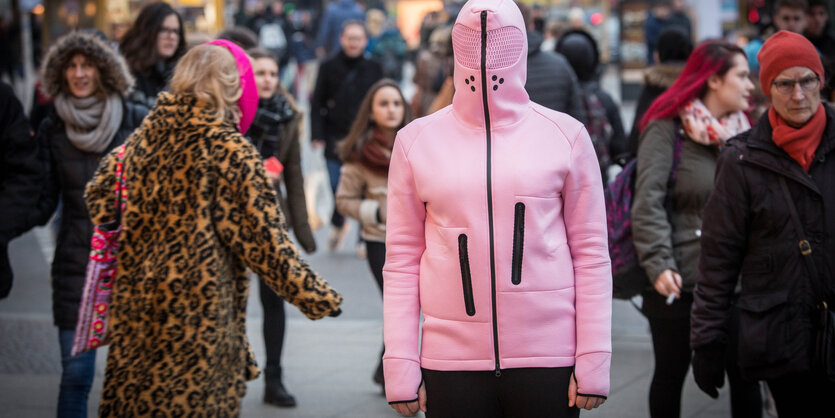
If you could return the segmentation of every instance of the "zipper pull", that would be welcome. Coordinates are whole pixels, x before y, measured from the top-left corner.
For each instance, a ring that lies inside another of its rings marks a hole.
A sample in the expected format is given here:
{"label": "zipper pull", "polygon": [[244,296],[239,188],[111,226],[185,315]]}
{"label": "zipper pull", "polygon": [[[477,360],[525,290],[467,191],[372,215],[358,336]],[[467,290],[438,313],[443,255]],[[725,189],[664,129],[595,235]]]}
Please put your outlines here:
{"label": "zipper pull", "polygon": [[499,378],[502,376],[501,370],[497,368],[495,371],[495,375],[498,379]]}

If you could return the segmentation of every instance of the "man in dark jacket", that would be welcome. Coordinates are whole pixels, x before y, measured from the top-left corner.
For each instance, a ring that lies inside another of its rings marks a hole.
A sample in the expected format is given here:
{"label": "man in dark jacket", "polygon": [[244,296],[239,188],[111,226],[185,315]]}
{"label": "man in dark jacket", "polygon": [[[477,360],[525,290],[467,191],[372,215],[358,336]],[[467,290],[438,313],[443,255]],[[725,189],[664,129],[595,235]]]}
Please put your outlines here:
{"label": "man in dark jacket", "polygon": [[[324,62],[320,66],[310,106],[311,134],[313,146],[319,148],[324,147],[326,161],[332,189],[335,194],[339,179],[341,163],[336,151],[336,144],[347,135],[362,101],[370,86],[382,78],[382,70],[379,64],[364,57],[364,53],[368,39],[363,23],[356,20],[346,21],[340,36],[341,50]],[[334,209],[331,221],[332,228],[329,246],[332,250],[340,246],[347,230],[344,218]]]}
{"label": "man in dark jacket", "polygon": [[525,88],[530,98],[534,102],[544,106],[570,115],[579,121],[585,124],[587,120],[581,97],[580,86],[575,73],[566,59],[560,54],[554,51],[544,51],[540,49],[543,42],[543,37],[539,32],[535,31],[529,7],[518,1],[516,3],[520,10],[527,28],[528,48],[527,74]]}
{"label": "man in dark jacket", "polygon": [[[821,316],[833,314],[822,310],[825,301],[831,311],[835,305],[835,221],[835,111],[820,102],[820,89],[824,76],[822,63],[813,45],[801,35],[781,30],[766,41],[758,55],[761,66],[760,81],[773,106],[751,130],[730,141],[718,159],[714,189],[704,211],[699,272],[691,318],[691,347],[695,350],[693,373],[699,388],[714,397],[718,396],[717,388],[722,386],[726,344],[732,336],[728,330],[730,306],[738,281],[742,286],[736,305],[739,311],[738,342],[738,365],[744,377],[753,380],[765,380],[774,398],[779,416],[835,417],[835,406],[826,400],[835,392],[835,372],[828,373],[814,360],[817,347],[816,338]],[[830,345],[829,358],[835,357]]]}
{"label": "man in dark jacket", "polygon": [[43,176],[42,165],[38,159],[37,143],[33,138],[21,105],[10,86],[0,82],[0,299],[5,298],[11,290],[13,275],[7,253],[7,246],[10,240],[26,231],[30,226],[26,220],[28,214],[36,205],[40,192]]}

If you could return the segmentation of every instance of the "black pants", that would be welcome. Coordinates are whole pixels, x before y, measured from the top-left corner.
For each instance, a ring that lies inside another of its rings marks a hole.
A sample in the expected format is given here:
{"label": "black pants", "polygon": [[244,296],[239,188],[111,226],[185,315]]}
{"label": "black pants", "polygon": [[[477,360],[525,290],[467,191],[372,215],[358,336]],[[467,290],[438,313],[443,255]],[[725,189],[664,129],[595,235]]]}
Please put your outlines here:
{"label": "black pants", "polygon": [[286,323],[284,299],[267,286],[263,279],[259,279],[259,295],[263,310],[263,334],[265,343],[266,357],[266,366],[263,371],[267,379],[281,379],[281,354],[282,354]]}
{"label": "black pants", "polygon": [[[383,287],[383,268],[385,261],[385,256],[386,252],[385,243],[374,241],[366,241],[367,261],[378,286],[378,288],[382,297]],[[384,345],[380,354],[380,358],[378,362],[376,373],[382,373],[382,358],[385,350]]]}
{"label": "black pants", "polygon": [[573,367],[561,368],[526,368],[502,370],[501,376],[497,377],[494,371],[446,371],[422,370],[427,396],[427,418],[537,418],[577,418],[580,411],[577,407],[568,407],[568,386]]}
{"label": "black pants", "polygon": [[767,383],[775,402],[779,418],[828,418],[835,417],[835,404],[831,401],[835,391],[835,382],[828,381],[821,373],[804,373],[782,377],[778,379],[768,379]]}
{"label": "black pants", "polygon": [[[649,395],[650,416],[657,418],[680,417],[683,385],[689,369],[691,360],[690,337],[690,308],[693,299],[691,293],[683,293],[681,298],[668,307],[670,313],[664,316],[665,298],[656,292],[652,295],[644,294],[644,311],[648,317],[652,336],[655,367]],[[741,377],[736,360],[736,338],[738,326],[738,320],[734,314],[729,322],[729,334],[731,338],[726,359],[726,368],[727,378],[730,388],[732,416],[736,418],[762,418],[762,396],[759,383],[747,381]]]}

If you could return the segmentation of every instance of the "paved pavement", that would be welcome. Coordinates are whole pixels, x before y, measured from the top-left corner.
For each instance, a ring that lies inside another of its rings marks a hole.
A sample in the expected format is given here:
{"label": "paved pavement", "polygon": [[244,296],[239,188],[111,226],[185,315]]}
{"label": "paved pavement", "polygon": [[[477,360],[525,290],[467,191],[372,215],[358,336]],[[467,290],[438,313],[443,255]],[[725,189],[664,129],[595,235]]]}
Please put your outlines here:
{"label": "paved pavement", "polygon": [[[292,409],[280,409],[262,403],[263,379],[250,382],[242,407],[242,417],[326,418],[331,417],[396,417],[371,379],[382,340],[381,298],[365,261],[357,259],[355,249],[357,227],[356,223],[344,249],[333,253],[326,252],[327,228],[319,229],[316,234],[321,251],[305,259],[345,296],[342,316],[314,322],[309,321],[293,308],[288,308],[288,325],[284,356],[286,386],[297,398],[299,406]],[[52,321],[48,265],[53,244],[48,229],[37,229],[10,243],[10,256],[16,275],[15,285],[10,296],[0,302],[0,417],[21,418],[55,416],[60,369],[57,333]],[[647,399],[653,364],[650,338],[646,321],[631,305],[622,301],[613,301],[613,356],[611,378],[611,396],[604,406],[582,416],[631,418],[648,416]],[[720,391],[720,398],[714,401],[700,392],[689,376],[684,389],[683,417],[730,417],[728,387]],[[262,320],[256,285],[252,287],[247,317],[248,335],[260,365],[264,363],[263,339],[260,331]],[[99,349],[96,376],[89,402],[90,416],[95,416],[102,385],[106,349]],[[316,160],[306,151],[305,168],[316,167]],[[627,124],[632,120],[631,107],[626,105],[622,116]],[[320,199],[320,209],[327,214],[328,199]],[[612,92],[614,84],[610,77],[603,80]]]}

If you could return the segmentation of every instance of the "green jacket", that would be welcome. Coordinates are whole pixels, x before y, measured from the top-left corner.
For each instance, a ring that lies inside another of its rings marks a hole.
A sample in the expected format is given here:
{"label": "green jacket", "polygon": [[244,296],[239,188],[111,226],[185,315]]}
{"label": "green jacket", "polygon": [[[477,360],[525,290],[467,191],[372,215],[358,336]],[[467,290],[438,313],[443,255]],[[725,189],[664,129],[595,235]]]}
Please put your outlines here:
{"label": "green jacket", "polygon": [[656,120],[647,125],[640,138],[635,189],[632,214],[633,239],[640,263],[653,283],[666,268],[675,271],[682,275],[683,291],[692,292],[698,273],[698,267],[703,211],[713,187],[715,167],[719,152],[718,147],[701,145],[691,140],[682,130],[679,134],[684,141],[673,190],[672,213],[667,213],[665,198],[668,192],[668,181],[673,162],[674,143],[678,124],[671,120]]}

